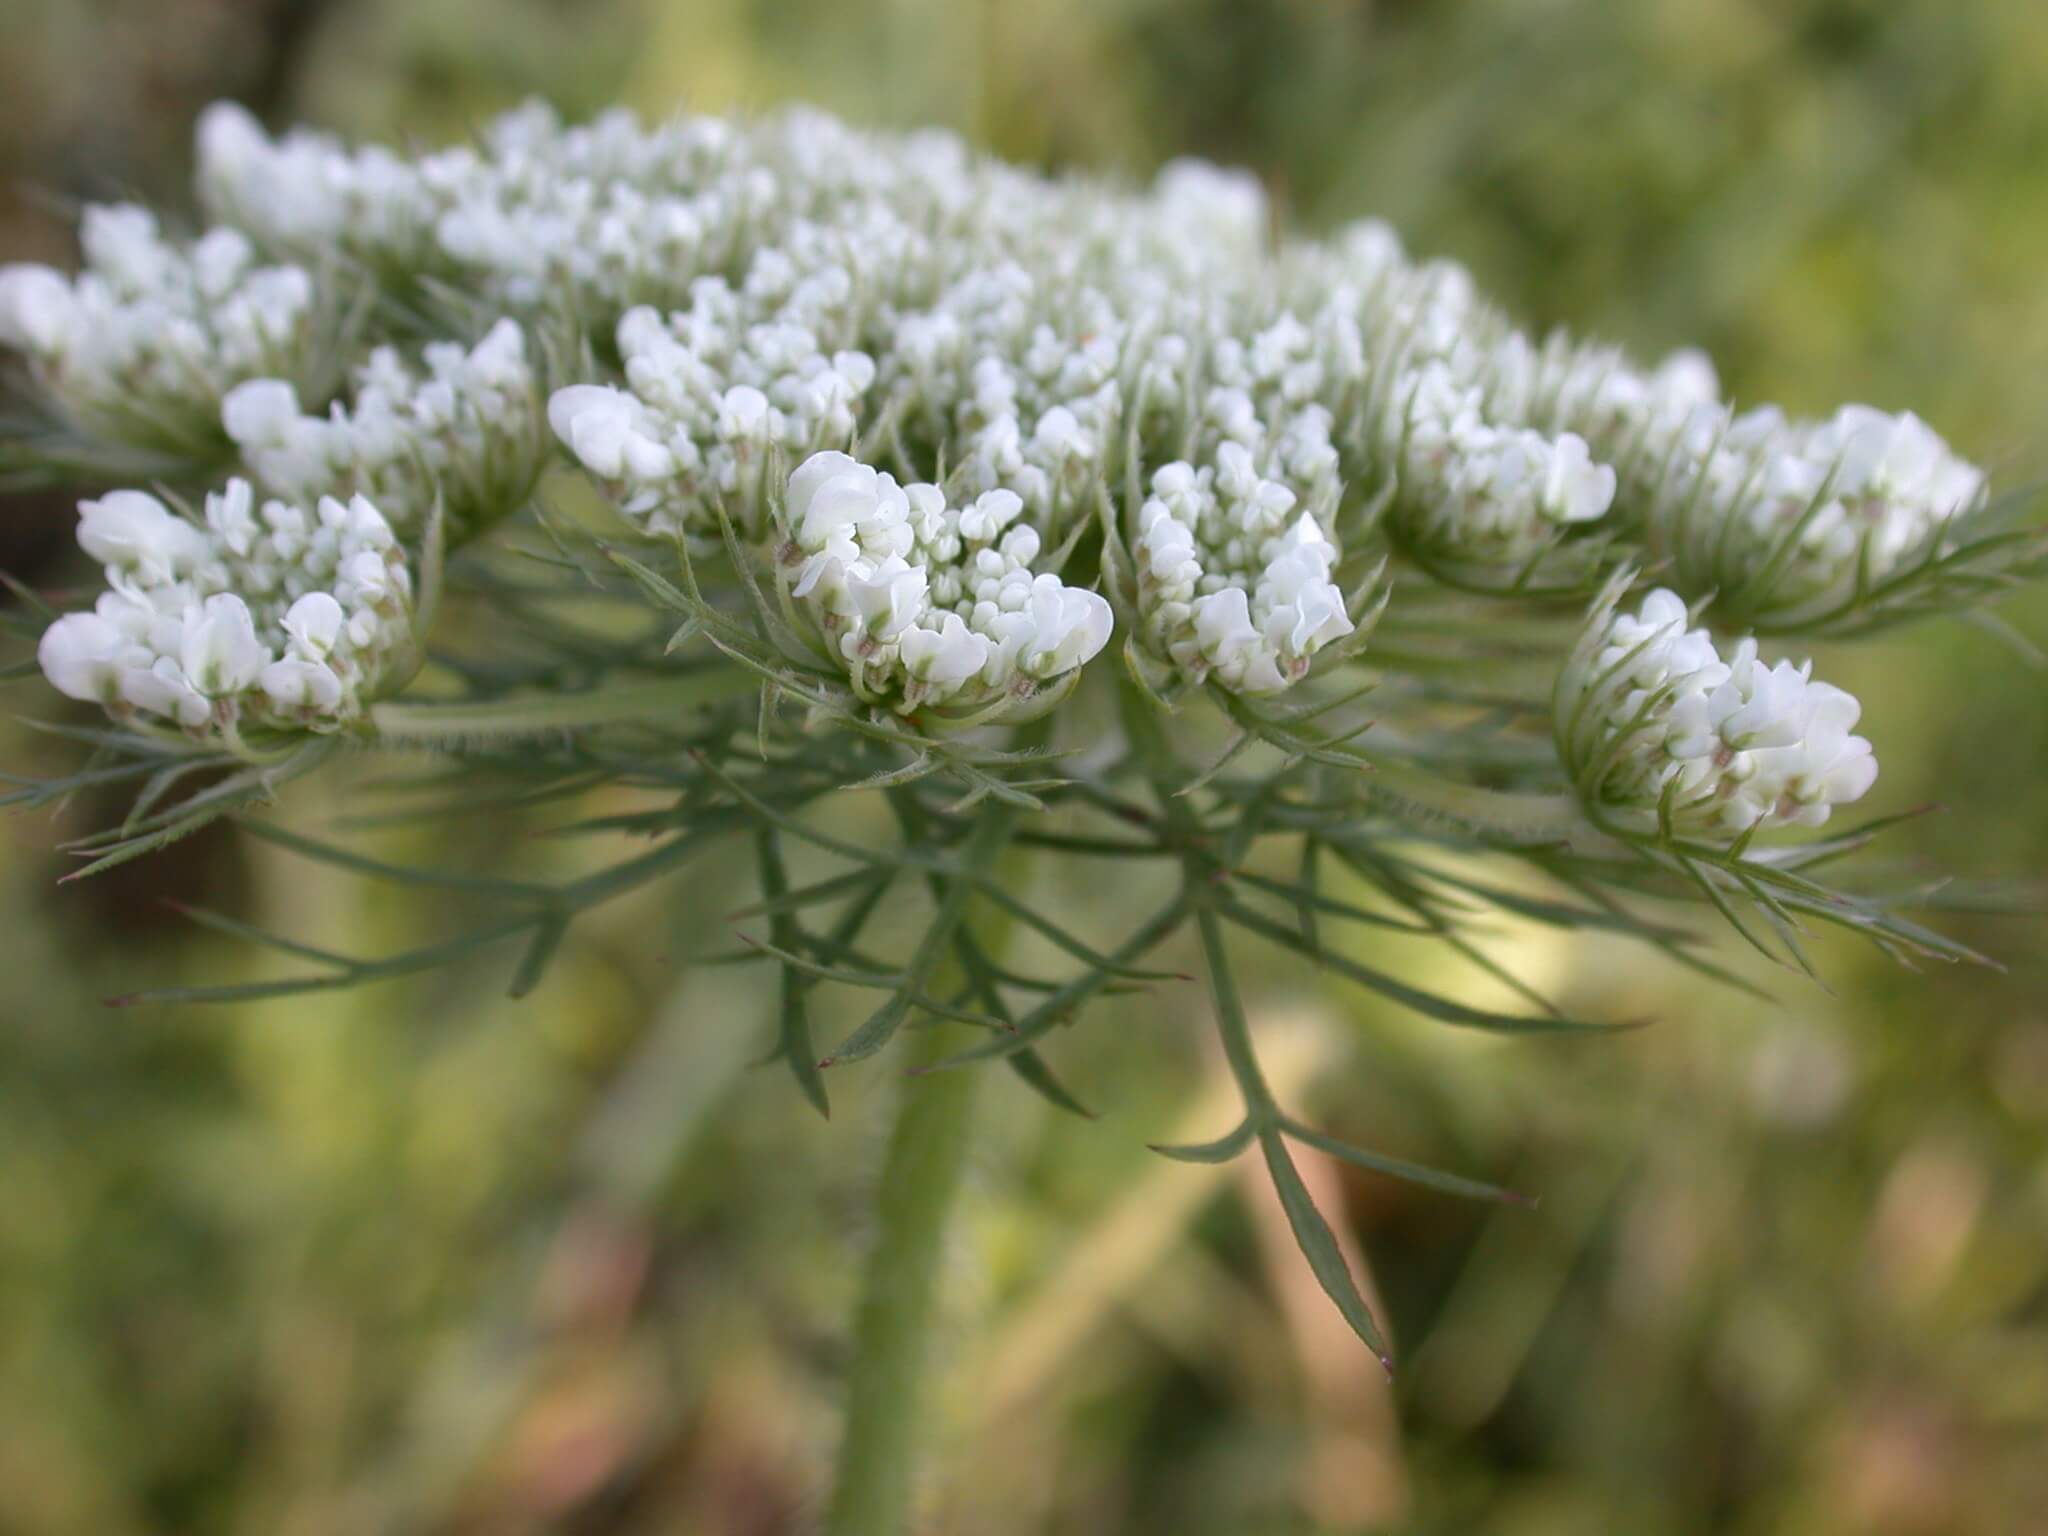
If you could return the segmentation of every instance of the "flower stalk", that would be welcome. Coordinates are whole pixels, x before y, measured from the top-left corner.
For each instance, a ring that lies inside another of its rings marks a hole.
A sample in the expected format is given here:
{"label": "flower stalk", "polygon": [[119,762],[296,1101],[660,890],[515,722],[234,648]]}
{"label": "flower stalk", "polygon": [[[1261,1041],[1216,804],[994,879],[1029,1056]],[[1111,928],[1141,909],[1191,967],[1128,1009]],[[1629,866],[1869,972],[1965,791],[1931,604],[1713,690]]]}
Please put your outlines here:
{"label": "flower stalk", "polygon": [[[844,1428],[826,1529],[830,1536],[896,1536],[906,1530],[926,1428],[926,1390],[938,1286],[952,1213],[968,1156],[979,1072],[934,1072],[903,1084],[875,1196],[876,1232],[854,1321],[853,1355],[845,1406]],[[934,1064],[947,1052],[949,1027],[933,1026],[914,1049],[920,1064]]]}
{"label": "flower stalk", "polygon": [[[969,1156],[975,1099],[982,1074],[968,1071],[921,1072],[902,1084],[875,1198],[876,1232],[857,1305],[843,1432],[827,1523],[828,1536],[898,1536],[909,1527],[921,1451],[926,1445],[927,1382],[950,1220]],[[984,813],[961,855],[961,885],[1016,873],[1023,852],[1010,843],[1015,812],[996,804]],[[1002,909],[986,908],[955,918],[983,954],[999,958],[1010,919]],[[928,978],[928,992],[942,998],[972,994],[973,981],[958,945],[949,944]],[[922,1031],[912,1053],[917,1067],[936,1067],[952,1054],[957,1027],[935,1023]]]}

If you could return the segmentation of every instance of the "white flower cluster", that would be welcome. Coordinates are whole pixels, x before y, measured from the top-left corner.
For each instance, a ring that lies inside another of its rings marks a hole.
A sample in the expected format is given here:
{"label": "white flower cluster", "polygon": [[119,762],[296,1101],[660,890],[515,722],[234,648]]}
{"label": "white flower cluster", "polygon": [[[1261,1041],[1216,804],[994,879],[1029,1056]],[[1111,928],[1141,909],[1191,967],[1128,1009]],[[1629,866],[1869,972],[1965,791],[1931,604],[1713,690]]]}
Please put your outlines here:
{"label": "white flower cluster", "polygon": [[[228,226],[180,256],[131,221],[87,235],[93,271],[75,285],[37,269],[0,286],[0,336],[50,357],[78,292],[116,272],[233,271],[235,288],[192,275],[181,315],[240,338],[272,335],[234,296],[274,281],[299,295],[273,308],[303,330],[312,303],[302,271],[252,268],[251,245],[332,269],[338,254],[425,308],[447,284],[536,326],[573,325],[609,374],[558,388],[541,414],[517,321],[502,321],[476,350],[429,346],[420,372],[382,348],[357,373],[353,401],[314,415],[273,353],[193,393],[219,416],[259,484],[291,503],[362,492],[412,537],[438,493],[457,539],[527,498],[551,432],[645,530],[710,540],[729,513],[746,543],[767,547],[787,467],[844,448],[949,489],[893,486],[848,526],[908,530],[859,534],[832,581],[793,520],[808,601],[867,695],[901,707],[960,706],[1068,673],[1069,637],[1094,634],[1094,605],[1030,568],[1039,543],[1065,548],[1100,515],[1121,507],[1143,646],[1182,678],[1260,694],[1288,687],[1358,624],[1333,580],[1340,552],[1390,546],[1443,579],[1492,586],[1569,548],[1563,579],[1582,580],[1606,545],[1577,531],[1611,527],[1671,561],[1674,584],[1761,624],[1811,617],[1856,580],[1904,560],[1982,494],[1982,478],[1916,421],[1851,408],[1817,426],[1727,412],[1710,371],[1687,357],[1652,372],[1562,336],[1535,346],[1486,303],[1454,263],[1413,263],[1384,225],[1360,223],[1321,241],[1275,242],[1264,197],[1250,177],[1180,161],[1141,191],[979,160],[950,135],[867,133],[803,110],[749,120],[688,117],[650,128],[619,112],[576,128],[535,107],[502,118],[474,145],[415,157],[299,131],[273,140],[241,109],[220,105],[200,124],[200,192]],[[985,498],[1015,509],[987,541]]]}
{"label": "white flower cluster", "polygon": [[1407,266],[1390,230],[1362,225],[1348,237],[1349,260],[1370,277],[1364,299],[1370,376],[1359,428],[1390,480],[1389,514],[1397,545],[1447,574],[1497,582],[1517,575],[1575,527],[1603,519],[1615,498],[1616,472],[1596,459],[1584,437],[1535,420],[1529,393],[1534,354],[1528,340],[1480,301],[1465,270],[1447,262]]}
{"label": "white flower cluster", "polygon": [[1662,588],[1649,594],[1636,613],[1602,611],[1567,671],[1558,699],[1560,737],[1584,793],[1609,814],[1619,813],[1646,827],[1662,821],[1681,834],[1723,838],[1780,826],[1825,824],[1834,806],[1858,800],[1876,780],[1877,766],[1869,741],[1851,734],[1861,709],[1853,695],[1811,677],[1811,664],[1764,663],[1752,638],[1743,639],[1724,657],[1705,629],[1690,629],[1684,599]]}
{"label": "white flower cluster", "polygon": [[979,490],[1009,487],[1049,526],[1064,522],[1071,508],[1086,506],[1121,443],[1124,408],[1121,373],[1130,326],[1122,307],[1099,288],[1029,271],[1016,261],[1001,261],[969,271],[948,286],[929,308],[901,316],[882,355],[885,389],[902,432],[929,454],[945,451],[967,485]]}
{"label": "white flower cluster", "polygon": [[1711,364],[1697,352],[1680,352],[1652,372],[1638,372],[1608,350],[1554,348],[1546,411],[1555,418],[1578,421],[1616,466],[1651,557],[1671,559],[1675,581],[1688,593],[1715,595],[1718,609],[1751,621],[1790,629],[1839,611],[1929,547],[1939,549],[1958,518],[1982,503],[1986,479],[1911,412],[1894,415],[1863,405],[1846,405],[1825,421],[1793,421],[1770,405],[1737,414],[1722,402]]}
{"label": "white flower cluster", "polygon": [[1463,376],[1450,361],[1432,360],[1402,378],[1399,408],[1386,418],[1386,450],[1399,481],[1394,507],[1403,533],[1424,556],[1483,566],[1514,568],[1541,554],[1571,527],[1604,518],[1616,495],[1616,470],[1594,460],[1586,440],[1571,431],[1555,435],[1501,421],[1501,375],[1511,376],[1529,349],[1516,334],[1489,355],[1475,377]]}
{"label": "white flower cluster", "polygon": [[789,538],[781,566],[792,596],[805,603],[861,698],[909,714],[939,710],[949,721],[976,723],[1029,718],[1057,701],[1109,639],[1113,620],[1108,602],[1097,593],[1065,585],[1055,574],[1033,572],[1042,544],[1016,493],[998,488],[956,507],[935,484],[905,484],[842,453],[826,451],[806,459],[789,477],[782,510]]}
{"label": "white flower cluster", "polygon": [[[201,125],[201,187],[214,210],[286,249],[347,248],[376,267],[457,275],[507,306],[565,306],[588,321],[648,299],[682,305],[665,346],[637,313],[619,337],[631,393],[651,415],[585,393],[558,415],[603,408],[584,430],[626,503],[670,523],[705,525],[707,483],[653,488],[609,472],[615,447],[650,439],[672,449],[679,482],[696,479],[690,452],[667,441],[681,427],[702,458],[715,457],[717,413],[732,389],[758,390],[788,419],[792,456],[824,444],[804,424],[840,410],[775,400],[774,382],[811,389],[853,352],[872,358],[877,376],[857,425],[880,416],[914,453],[980,489],[1015,488],[1037,517],[1085,506],[1121,452],[1131,393],[1180,408],[1191,380],[1195,411],[1214,387],[1246,389],[1270,428],[1281,428],[1262,392],[1305,406],[1325,384],[1312,361],[1325,329],[1290,315],[1269,316],[1271,334],[1239,342],[1215,317],[1268,288],[1265,200],[1252,179],[1186,161],[1167,168],[1149,196],[1116,195],[1086,181],[1056,182],[974,159],[950,136],[863,134],[815,113],[796,112],[748,123],[692,118],[644,131],[621,113],[569,130],[538,108],[515,113],[486,135],[481,147],[408,160],[300,132],[273,143],[239,109],[220,107]],[[749,432],[772,426],[743,394],[728,425]],[[737,270],[745,281],[707,297],[704,283]],[[665,481],[669,467],[643,448],[635,456]],[[763,331],[808,330],[806,349]]]}
{"label": "white flower cluster", "polygon": [[413,371],[394,347],[378,347],[357,373],[353,404],[336,403],[325,416],[306,414],[291,383],[274,379],[251,380],[230,391],[222,404],[222,423],[254,477],[268,491],[292,501],[311,502],[324,495],[364,494],[381,507],[402,536],[419,535],[439,494],[452,545],[522,506],[547,457],[537,385],[519,325],[503,319],[471,350],[453,342],[430,343],[423,352],[424,374]]}
{"label": "white flower cluster", "polygon": [[1121,198],[1085,181],[1057,182],[972,156],[955,136],[931,131],[900,135],[862,132],[816,111],[798,109],[751,120],[683,116],[649,129],[621,110],[581,126],[564,126],[547,107],[531,104],[496,121],[476,144],[408,159],[380,146],[354,147],[305,129],[272,140],[244,109],[222,102],[203,115],[198,132],[199,192],[211,212],[274,248],[311,252],[344,251],[381,273],[458,276],[505,305],[567,307],[587,321],[643,303],[677,302],[696,277],[744,268],[753,250],[791,245],[801,226],[857,235],[840,257],[864,284],[921,286],[927,299],[952,276],[1008,254],[1036,270],[1081,269],[1118,255],[1126,268],[1199,267],[1256,253],[1264,240],[1264,200],[1251,178],[1190,163],[1170,167],[1153,199]]}
{"label": "white flower cluster", "polygon": [[[629,388],[577,384],[555,392],[547,412],[554,432],[580,464],[614,491],[623,511],[649,532],[716,540],[720,508],[756,541],[765,534],[771,470],[827,446],[851,442],[859,408],[876,374],[872,359],[858,351],[823,352],[815,329],[787,318],[747,324],[742,296],[720,278],[707,276],[693,284],[691,307],[664,320],[650,307],[631,309],[618,325],[617,342]],[[806,307],[785,298],[784,311]]]}
{"label": "white flower cluster", "polygon": [[1330,578],[1339,552],[1313,513],[1298,508],[1296,494],[1284,484],[1260,477],[1244,444],[1224,442],[1213,464],[1168,463],[1152,476],[1152,494],[1139,511],[1132,547],[1145,639],[1191,682],[1212,678],[1234,691],[1262,695],[1280,691],[1306,674],[1317,651],[1355,629],[1342,593]]}
{"label": "white flower cluster", "polygon": [[450,150],[411,161],[380,145],[349,152],[324,135],[298,129],[273,143],[253,116],[240,106],[222,101],[204,111],[197,126],[198,188],[209,212],[224,223],[242,228],[271,248],[315,254],[339,251],[374,266],[429,271],[434,205],[429,189],[457,182],[476,157],[466,150]]}
{"label": "white flower cluster", "polygon": [[880,205],[907,204],[916,216],[882,231],[868,226],[860,266],[879,274],[924,241],[946,192],[957,189],[966,155],[957,142],[937,134],[908,138],[887,155],[873,152],[868,138],[816,113],[793,113],[751,124],[706,117],[684,118],[647,130],[623,110],[571,128],[536,103],[492,124],[480,143],[408,159],[375,145],[352,149],[332,137],[300,129],[272,141],[243,109],[223,102],[202,117],[198,139],[200,196],[217,216],[284,250],[343,250],[380,273],[458,278],[504,306],[568,311],[600,327],[635,303],[679,300],[695,278],[744,265],[750,250],[779,243],[806,219],[824,215],[833,229],[850,229],[887,183]]}
{"label": "white flower cluster", "polygon": [[204,525],[189,521],[146,492],[120,490],[81,505],[79,545],[104,566],[108,587],[91,612],[64,614],[45,631],[37,654],[48,681],[69,697],[101,704],[120,722],[243,746],[250,729],[329,731],[360,717],[369,702],[403,684],[417,663],[410,577],[395,532],[368,499],[322,500],[315,511],[279,499],[258,503],[250,483],[237,479],[207,498]]}
{"label": "white flower cluster", "polygon": [[[1412,263],[1384,225],[1358,224],[1325,241],[1272,247],[1264,199],[1250,178],[1179,161],[1139,195],[1080,179],[1049,180],[975,158],[950,136],[864,133],[805,110],[748,121],[685,117],[651,129],[618,112],[577,128],[530,107],[499,121],[477,146],[411,159],[299,132],[273,142],[239,109],[218,107],[201,126],[202,187],[213,208],[281,249],[351,249],[381,268],[453,275],[509,307],[564,307],[605,329],[637,302],[667,312],[671,345],[645,347],[657,328],[637,315],[627,357],[632,399],[576,396],[603,477],[656,526],[708,527],[710,501],[766,467],[749,445],[769,437],[792,459],[834,442],[843,421],[974,490],[1010,487],[1050,529],[1124,483],[1133,442],[1145,473],[1170,461],[1206,462],[1246,419],[1300,451],[1288,464],[1251,442],[1262,475],[1283,480],[1332,527],[1340,488],[1391,485],[1396,540],[1440,568],[1520,566],[1622,501],[1627,517],[1670,545],[1678,509],[1714,502],[1694,523],[1739,521],[1756,570],[1793,590],[1772,542],[1796,522],[1800,562],[1838,571],[1847,548],[1881,566],[1971,496],[1979,480],[1906,417],[1869,475],[1859,475],[1871,426],[1855,411],[1817,428],[1754,412],[1733,423],[1696,370],[1639,372],[1611,352],[1559,340],[1535,347],[1478,296],[1468,274],[1451,262]],[[828,410],[794,396],[828,372],[848,387]],[[1803,504],[1832,470],[1841,491],[1812,518]],[[1729,572],[1679,572],[1687,586],[1727,588]],[[734,272],[745,280],[707,301],[701,281]],[[873,361],[867,384],[838,365],[855,353]]]}
{"label": "white flower cluster", "polygon": [[218,402],[236,382],[259,376],[301,377],[314,350],[316,295],[307,271],[290,265],[259,265],[249,239],[232,228],[217,228],[187,245],[165,240],[147,209],[123,205],[87,207],[79,234],[87,266],[75,279],[34,263],[0,266],[0,345],[26,354],[47,394],[81,426],[112,439],[171,451],[203,449],[219,443]]}

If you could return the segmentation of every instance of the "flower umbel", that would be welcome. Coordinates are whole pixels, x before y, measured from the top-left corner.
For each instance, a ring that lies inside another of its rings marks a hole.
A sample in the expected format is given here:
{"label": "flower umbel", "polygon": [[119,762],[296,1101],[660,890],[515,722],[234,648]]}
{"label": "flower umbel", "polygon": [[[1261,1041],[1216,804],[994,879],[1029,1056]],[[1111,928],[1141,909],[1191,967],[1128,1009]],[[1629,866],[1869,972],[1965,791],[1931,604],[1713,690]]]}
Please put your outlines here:
{"label": "flower umbel", "polygon": [[1306,674],[1318,650],[1355,629],[1343,594],[1331,578],[1340,552],[1313,512],[1298,508],[1296,494],[1284,484],[1259,477],[1243,444],[1226,440],[1213,463],[1199,468],[1181,461],[1163,466],[1152,476],[1152,495],[1139,507],[1132,545],[1146,643],[1192,683],[1212,678],[1231,691],[1265,695],[1283,690]]}
{"label": "flower umbel", "polygon": [[1661,588],[1648,594],[1635,614],[1603,607],[1561,677],[1555,706],[1561,751],[1589,810],[1602,822],[1721,840],[1782,826],[1821,826],[1835,806],[1859,800],[1876,780],[1877,766],[1869,741],[1851,734],[1861,710],[1855,697],[1811,676],[1811,663],[1763,662],[1755,639],[1745,637],[1724,655],[1704,628],[1690,628],[1685,603],[1674,592]]}
{"label": "flower umbel", "polygon": [[139,206],[90,206],[80,227],[87,268],[74,279],[37,264],[0,265],[0,345],[25,353],[53,404],[79,429],[118,441],[208,459],[221,451],[219,400],[242,379],[270,376],[299,379],[312,371],[317,297],[310,273],[295,265],[260,265],[251,242],[237,229],[219,227],[187,245],[164,240],[153,214]]}
{"label": "flower umbel", "polygon": [[537,384],[519,324],[505,318],[472,349],[450,342],[428,344],[423,353],[424,375],[412,369],[394,346],[377,347],[356,373],[354,401],[323,416],[303,413],[297,393],[287,381],[263,378],[237,385],[221,403],[224,428],[262,488],[287,500],[310,504],[327,495],[370,497],[402,536],[417,540],[439,498],[450,543],[461,543],[523,505],[547,460]]}
{"label": "flower umbel", "polygon": [[369,702],[401,687],[417,665],[410,575],[392,527],[366,498],[321,500],[314,511],[275,498],[258,505],[249,482],[235,480],[207,498],[204,526],[189,521],[146,492],[119,491],[81,505],[80,547],[104,564],[108,586],[91,611],[63,615],[45,630],[37,655],[45,675],[61,693],[104,706],[115,719],[141,729],[251,746],[250,733],[331,732],[361,718]]}
{"label": "flower umbel", "polygon": [[1055,573],[1033,570],[1043,546],[1039,531],[1021,519],[1024,503],[1015,492],[998,487],[959,507],[935,484],[898,485],[891,475],[830,450],[810,457],[789,476],[781,510],[788,537],[781,569],[792,596],[802,601],[861,699],[907,714],[976,724],[1031,719],[1058,701],[1110,638],[1110,605],[1100,594],[1064,584]]}

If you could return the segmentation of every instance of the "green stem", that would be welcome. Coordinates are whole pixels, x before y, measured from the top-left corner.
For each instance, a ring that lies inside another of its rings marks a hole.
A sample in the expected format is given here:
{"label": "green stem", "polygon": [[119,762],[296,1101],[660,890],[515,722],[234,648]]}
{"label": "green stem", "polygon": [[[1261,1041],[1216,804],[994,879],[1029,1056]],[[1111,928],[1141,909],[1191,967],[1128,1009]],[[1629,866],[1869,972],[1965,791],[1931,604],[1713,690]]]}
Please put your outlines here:
{"label": "green stem", "polygon": [[1376,756],[1367,787],[1375,796],[1402,804],[1412,815],[1454,823],[1483,837],[1517,845],[1534,846],[1566,846],[1581,852],[1604,851],[1612,845],[1590,822],[1575,797],[1568,794],[1535,794],[1501,791],[1439,778],[1403,763]]}
{"label": "green stem", "polygon": [[[918,1452],[926,1437],[926,1380],[947,1227],[970,1145],[979,1072],[965,1069],[914,1076],[904,1082],[876,1194],[877,1233],[864,1276],[856,1318],[844,1432],[827,1523],[827,1536],[901,1536],[909,1529]],[[1013,859],[1007,839],[1013,815],[1006,806],[990,804],[961,858],[966,871],[985,876],[998,862]],[[951,946],[931,972],[926,991],[949,998],[970,980]],[[950,1055],[952,1028],[934,1024],[918,1032],[915,1066],[934,1066]],[[986,953],[999,955],[1008,917],[983,906],[971,930]],[[1008,878],[1010,872],[996,867],[995,878]]]}
{"label": "green stem", "polygon": [[373,707],[370,719],[380,746],[425,746],[525,739],[609,724],[668,717],[677,712],[756,691],[757,680],[736,668],[721,667],[579,693],[474,701],[384,703]]}
{"label": "green stem", "polygon": [[[961,1179],[980,1072],[955,1070],[919,1077],[905,1083],[877,1194],[878,1229],[855,1325],[855,1348],[837,1476],[826,1530],[830,1536],[900,1536],[907,1528],[917,1450],[924,1437],[924,1387],[936,1286],[950,1210]],[[943,1030],[925,1030],[919,1064],[932,1064],[943,1055]]]}

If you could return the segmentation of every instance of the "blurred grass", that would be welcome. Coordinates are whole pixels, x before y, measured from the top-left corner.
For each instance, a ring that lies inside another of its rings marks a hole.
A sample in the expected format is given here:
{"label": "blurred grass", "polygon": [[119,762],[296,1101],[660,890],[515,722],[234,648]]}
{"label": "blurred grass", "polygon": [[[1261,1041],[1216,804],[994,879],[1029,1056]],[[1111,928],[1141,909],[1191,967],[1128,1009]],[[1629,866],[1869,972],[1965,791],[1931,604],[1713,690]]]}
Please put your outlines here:
{"label": "blurred grass", "polygon": [[[1707,990],[1625,952],[1503,934],[1499,952],[1575,1010],[1658,1016],[1658,1028],[1609,1041],[1535,1044],[1454,1038],[1255,959],[1276,1047],[1299,1065],[1302,1100],[1335,1132],[1541,1194],[1538,1211],[1475,1207],[1329,1168],[1405,1361],[1390,1396],[1370,1361],[1333,1344],[1251,1182],[1152,1159],[1143,1142],[1222,1126],[1198,993],[1173,987],[1102,1012],[1057,1045],[1060,1069],[1105,1118],[1082,1125],[996,1083],[950,1289],[950,1413],[930,1528],[989,1536],[1040,1532],[1965,1533],[2048,1531],[2048,990],[2039,917],[1950,919],[2010,972],[1916,976],[1830,945],[1830,994],[1773,976],[1776,1005]],[[801,1532],[815,1507],[888,1067],[852,1069],[821,1124],[780,1076],[747,1069],[768,1028],[757,977],[680,963],[724,943],[736,872],[713,868],[590,929],[536,999],[506,1004],[496,970],[242,1012],[102,1010],[98,998],[147,982],[268,972],[162,907],[165,896],[264,914],[339,947],[375,949],[436,918],[431,907],[218,835],[88,886],[55,889],[53,843],[107,808],[8,820],[0,895],[0,1170],[0,1532]],[[0,177],[66,195],[178,194],[191,112],[220,92],[354,131],[444,138],[532,91],[574,110],[815,102],[872,122],[946,122],[1006,155],[1138,174],[1190,150],[1256,167],[1301,223],[1381,213],[1419,250],[1457,255],[1528,319],[1602,332],[1647,351],[1704,343],[1738,396],[1818,411],[1846,397],[1913,409],[2010,479],[2039,473],[2048,316],[2048,9],[2035,0],[1382,0],[979,0],[706,0],[10,0],[0,36]],[[1954,806],[1902,829],[1894,851],[1932,870],[2033,878],[2048,860],[2043,683],[1992,635],[1952,624],[1823,660],[1863,697],[1885,767],[1877,807]],[[389,837],[391,848],[455,862],[557,857],[495,825],[448,825]],[[8,506],[0,565],[60,585],[66,507]],[[0,255],[62,254],[63,224],[11,186],[0,197]],[[297,825],[330,822],[341,799],[315,786],[287,808]],[[51,764],[59,745],[13,730],[10,765]],[[2048,639],[2048,604],[2030,598],[2010,616]]]}

